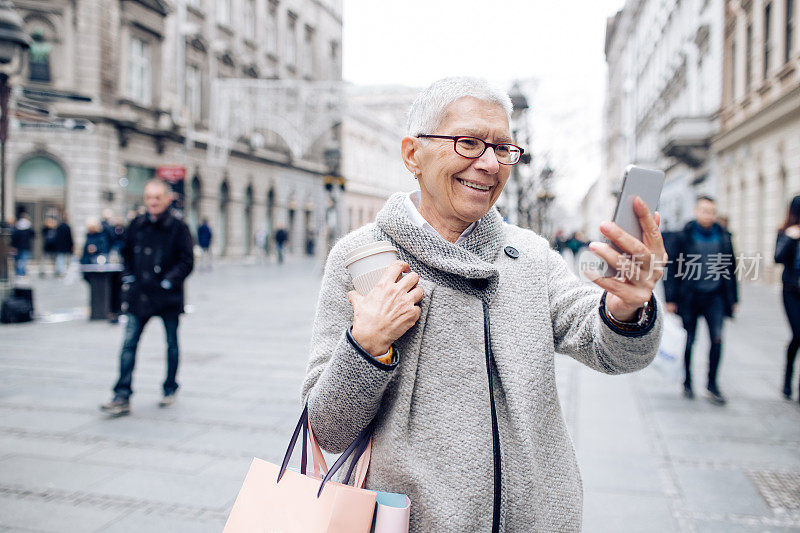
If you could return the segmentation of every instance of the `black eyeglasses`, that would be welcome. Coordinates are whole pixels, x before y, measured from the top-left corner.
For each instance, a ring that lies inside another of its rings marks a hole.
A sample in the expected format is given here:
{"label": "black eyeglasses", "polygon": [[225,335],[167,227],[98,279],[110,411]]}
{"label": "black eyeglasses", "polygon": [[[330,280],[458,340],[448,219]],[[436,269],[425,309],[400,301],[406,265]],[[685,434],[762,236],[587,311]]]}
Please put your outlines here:
{"label": "black eyeglasses", "polygon": [[468,136],[455,136],[433,135],[419,134],[417,138],[430,138],[452,140],[454,143],[454,149],[457,154],[470,159],[476,159],[481,157],[489,146],[492,148],[499,163],[505,165],[513,165],[519,162],[524,150],[519,146],[509,143],[499,143],[495,144],[487,142],[479,138]]}

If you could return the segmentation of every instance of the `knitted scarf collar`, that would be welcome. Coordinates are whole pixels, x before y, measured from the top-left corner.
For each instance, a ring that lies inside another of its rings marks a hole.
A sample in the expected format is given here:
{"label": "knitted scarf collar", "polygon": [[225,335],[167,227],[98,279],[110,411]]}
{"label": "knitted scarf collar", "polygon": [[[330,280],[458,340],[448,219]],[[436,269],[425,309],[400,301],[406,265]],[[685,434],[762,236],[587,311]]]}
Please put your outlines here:
{"label": "knitted scarf collar", "polygon": [[503,238],[503,220],[494,207],[481,219],[476,228],[468,238],[457,245],[449,242],[415,225],[409,218],[403,202],[406,193],[394,193],[376,216],[376,239],[389,240],[398,248],[401,259],[409,263],[412,269],[419,273],[421,277],[489,301],[496,290],[498,279],[498,272],[493,263],[501,247]]}

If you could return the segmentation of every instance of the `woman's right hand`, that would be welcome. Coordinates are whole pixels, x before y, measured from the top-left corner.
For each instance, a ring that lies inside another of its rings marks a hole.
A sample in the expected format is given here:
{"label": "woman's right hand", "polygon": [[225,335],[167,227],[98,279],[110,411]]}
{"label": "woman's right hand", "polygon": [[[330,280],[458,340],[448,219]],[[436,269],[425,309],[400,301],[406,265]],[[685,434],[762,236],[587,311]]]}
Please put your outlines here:
{"label": "woman's right hand", "polygon": [[405,262],[398,260],[391,264],[379,281],[367,295],[362,295],[354,290],[347,294],[354,311],[353,324],[351,333],[355,341],[373,356],[379,357],[387,353],[391,345],[414,325],[421,315],[421,309],[417,304],[422,300],[424,293],[422,287],[418,285],[419,277],[416,273],[410,271],[410,266]]}
{"label": "woman's right hand", "polygon": [[800,226],[796,225],[792,225],[794,226],[789,226],[784,232],[786,236],[792,239],[796,239],[800,238]]}

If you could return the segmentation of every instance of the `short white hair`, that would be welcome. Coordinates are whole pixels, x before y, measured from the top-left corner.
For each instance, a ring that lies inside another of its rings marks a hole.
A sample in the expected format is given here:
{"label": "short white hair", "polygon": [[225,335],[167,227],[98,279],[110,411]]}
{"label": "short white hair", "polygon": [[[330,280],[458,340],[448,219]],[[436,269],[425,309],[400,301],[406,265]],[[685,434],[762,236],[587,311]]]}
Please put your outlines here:
{"label": "short white hair", "polygon": [[506,91],[482,78],[470,77],[450,77],[436,81],[418,95],[410,109],[407,126],[407,136],[417,136],[421,134],[429,134],[437,129],[444,118],[445,112],[449,105],[460,98],[469,96],[499,105],[505,110],[510,122],[512,110],[512,102]]}

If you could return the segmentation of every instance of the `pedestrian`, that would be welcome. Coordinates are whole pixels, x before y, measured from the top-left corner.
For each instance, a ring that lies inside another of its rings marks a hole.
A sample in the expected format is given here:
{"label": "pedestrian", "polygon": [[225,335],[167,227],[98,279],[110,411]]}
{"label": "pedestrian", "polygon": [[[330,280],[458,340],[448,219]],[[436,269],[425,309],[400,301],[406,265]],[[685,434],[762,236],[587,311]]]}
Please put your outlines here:
{"label": "pedestrian", "polygon": [[313,230],[309,228],[306,232],[306,247],[305,251],[307,256],[313,256],[315,252],[315,235]]}
{"label": "pedestrian", "polygon": [[206,269],[210,271],[212,268],[212,261],[211,248],[210,248],[213,236],[212,231],[208,223],[207,219],[203,219],[201,224],[197,227],[197,236],[198,244],[201,249],[201,269]]}
{"label": "pedestrian", "polygon": [[90,217],[86,222],[86,236],[80,263],[84,265],[99,264],[107,264],[111,248],[111,244],[109,234],[103,227],[100,221],[95,217]]}
{"label": "pedestrian", "polygon": [[[792,337],[786,350],[786,363],[784,377],[783,394],[786,399],[791,399],[791,392],[794,364],[800,343],[800,247],[798,243],[800,239],[800,194],[792,199],[785,221],[778,233],[774,259],[776,264],[783,264],[782,283],[783,287],[782,294],[785,312],[792,332]],[[800,378],[798,382],[799,400],[800,402]]]}
{"label": "pedestrian", "polygon": [[278,262],[283,264],[284,256],[284,247],[289,237],[288,233],[283,224],[279,224],[275,234],[275,238],[278,257]]}
{"label": "pedestrian", "polygon": [[55,243],[56,237],[57,221],[51,217],[47,217],[44,222],[41,232],[42,236],[42,245],[43,259],[39,274],[42,278],[46,276],[44,265],[46,261],[53,265],[54,276],[56,273],[56,262]]}
{"label": "pedestrian", "polygon": [[27,212],[21,211],[13,228],[10,246],[14,249],[15,265],[15,272],[17,276],[22,277],[26,276],[27,272],[27,265],[30,260],[33,243],[35,236],[31,221]]}
{"label": "pedestrian", "polygon": [[113,416],[127,415],[130,411],[129,399],[132,394],[132,380],[138,343],[145,326],[151,317],[160,317],[164,323],[167,345],[167,375],[163,385],[163,396],[159,404],[162,408],[174,404],[178,384],[176,380],[179,361],[178,328],[180,315],[183,311],[184,299],[183,282],[193,269],[193,247],[191,234],[185,223],[172,215],[168,209],[172,201],[173,194],[164,180],[152,179],[145,184],[144,199],[147,213],[134,219],[127,231],[126,238],[121,254],[125,265],[122,278],[124,295],[123,312],[127,313],[127,320],[120,357],[120,376],[113,389],[114,395],[110,401],[101,405],[101,410]]}
{"label": "pedestrian", "polygon": [[710,196],[700,196],[695,205],[695,219],[687,223],[683,230],[675,236],[670,246],[672,265],[665,279],[665,295],[667,311],[679,314],[687,333],[684,358],[685,375],[683,395],[690,399],[694,397],[691,372],[691,357],[698,319],[701,315],[706,320],[710,336],[709,362],[706,389],[709,398],[715,405],[723,405],[727,402],[718,385],[717,376],[722,354],[722,334],[724,317],[734,317],[738,300],[738,289],[735,275],[736,267],[731,234],[716,222],[716,203]]}
{"label": "pedestrian", "polygon": [[66,218],[65,216],[57,225],[55,231],[55,241],[53,245],[53,249],[55,254],[55,271],[57,276],[61,277],[65,276],[70,258],[74,255],[74,242],[71,229]]}
{"label": "pedestrian", "polygon": [[[339,453],[373,420],[375,427],[366,488],[407,494],[411,500],[411,532],[429,532],[506,531],[580,531],[582,519],[582,489],[577,461],[559,403],[554,364],[555,351],[569,355],[596,370],[614,375],[647,367],[658,349],[662,320],[651,292],[662,271],[652,260],[665,258],[656,216],[640,200],[634,204],[646,237],[642,243],[610,222],[601,226],[603,233],[628,252],[642,252],[643,264],[628,280],[595,279],[600,288],[579,282],[544,237],[504,222],[494,206],[523,150],[514,145],[509,124],[512,107],[508,94],[477,78],[450,78],[436,82],[420,94],[412,106],[400,150],[406,167],[419,182],[420,191],[393,194],[373,221],[343,237],[330,251],[319,297],[306,376],[301,392],[315,436],[326,450]],[[380,240],[391,241],[402,259],[392,264],[372,291],[365,295],[355,292],[345,269],[345,256],[355,248]],[[616,264],[622,257],[608,245],[594,242],[592,247],[603,259]]]}

